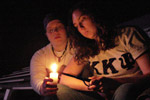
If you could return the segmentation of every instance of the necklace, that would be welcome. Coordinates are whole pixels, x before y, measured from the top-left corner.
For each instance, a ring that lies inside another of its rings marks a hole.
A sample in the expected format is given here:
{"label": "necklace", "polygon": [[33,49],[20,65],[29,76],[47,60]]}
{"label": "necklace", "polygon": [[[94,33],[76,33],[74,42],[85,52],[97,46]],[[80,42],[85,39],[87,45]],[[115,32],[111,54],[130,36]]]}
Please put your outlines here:
{"label": "necklace", "polygon": [[62,57],[63,57],[67,49],[68,41],[65,48],[65,49],[62,54],[61,56],[58,56],[55,54],[53,46],[52,47],[52,51],[55,57],[58,58],[58,62],[60,62]]}

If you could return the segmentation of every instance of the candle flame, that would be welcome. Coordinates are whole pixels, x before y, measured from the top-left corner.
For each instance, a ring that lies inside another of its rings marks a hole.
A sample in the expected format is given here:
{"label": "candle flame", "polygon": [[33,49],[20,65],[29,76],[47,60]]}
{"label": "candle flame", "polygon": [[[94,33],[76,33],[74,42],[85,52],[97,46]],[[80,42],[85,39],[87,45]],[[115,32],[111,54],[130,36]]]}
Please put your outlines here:
{"label": "candle flame", "polygon": [[57,70],[57,64],[55,63],[51,65],[51,70],[52,72],[56,72]]}

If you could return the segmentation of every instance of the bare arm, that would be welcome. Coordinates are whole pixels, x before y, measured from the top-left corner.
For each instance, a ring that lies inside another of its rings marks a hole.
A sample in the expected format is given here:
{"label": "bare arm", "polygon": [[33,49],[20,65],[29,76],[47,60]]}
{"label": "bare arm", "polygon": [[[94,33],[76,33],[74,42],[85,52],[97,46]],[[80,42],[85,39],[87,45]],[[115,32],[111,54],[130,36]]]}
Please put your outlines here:
{"label": "bare arm", "polygon": [[131,77],[123,78],[117,78],[114,80],[118,80],[116,81],[123,83],[130,82],[134,83],[145,80],[146,78],[146,80],[149,79],[150,81],[150,57],[149,53],[146,53],[142,55],[136,59],[136,61],[138,64],[143,74],[144,75],[133,77],[129,78]]}
{"label": "bare arm", "polygon": [[[62,84],[66,85],[71,88],[79,90],[88,91],[88,89],[86,85],[84,84],[82,80],[72,77],[68,76],[62,74],[61,77],[60,84]],[[64,73],[70,74],[71,75],[76,76],[80,74],[84,67],[83,63],[82,65],[78,65],[76,61],[75,61],[73,57],[70,62],[67,66],[63,72]]]}
{"label": "bare arm", "polygon": [[146,53],[144,54],[138,58],[136,59],[138,60],[136,60],[138,64],[140,67],[140,68],[142,71],[144,75],[149,74],[150,74],[150,53]]}

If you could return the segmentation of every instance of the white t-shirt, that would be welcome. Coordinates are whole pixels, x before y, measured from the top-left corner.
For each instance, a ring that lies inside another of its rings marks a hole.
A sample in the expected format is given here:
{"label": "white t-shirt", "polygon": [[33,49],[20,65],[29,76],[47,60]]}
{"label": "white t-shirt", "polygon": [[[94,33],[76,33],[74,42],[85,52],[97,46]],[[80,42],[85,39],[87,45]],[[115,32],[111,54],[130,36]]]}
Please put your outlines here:
{"label": "white t-shirt", "polygon": [[117,44],[119,45],[112,49],[104,51],[100,51],[100,54],[99,54],[93,58],[90,58],[90,66],[94,68],[94,74],[97,75],[102,75],[106,77],[130,77],[134,76],[138,74],[142,74],[142,73],[138,65],[135,60],[136,60],[137,56],[138,57],[142,54],[147,50],[147,47],[143,44],[145,44],[145,41],[140,32],[135,29],[137,28],[131,27],[126,27],[121,29],[122,34],[115,39],[119,39],[118,40]]}
{"label": "white t-shirt", "polygon": [[[69,62],[73,55],[73,53],[74,52],[70,51],[69,46],[69,42],[66,50],[66,51],[62,57],[60,62],[58,62],[58,58],[54,56],[52,49],[52,48],[51,44],[49,44],[46,46],[42,48],[36,52],[35,53],[32,58],[30,64],[30,70],[31,80],[31,84],[34,90],[39,94],[40,94],[40,87],[43,82],[44,78],[48,76],[49,76],[48,69],[50,72],[50,68],[53,63],[56,63],[58,66],[58,70],[60,70],[62,65],[65,65],[66,66]],[[54,53],[58,55],[57,56],[61,55],[63,52],[63,51],[61,52],[56,52]]]}

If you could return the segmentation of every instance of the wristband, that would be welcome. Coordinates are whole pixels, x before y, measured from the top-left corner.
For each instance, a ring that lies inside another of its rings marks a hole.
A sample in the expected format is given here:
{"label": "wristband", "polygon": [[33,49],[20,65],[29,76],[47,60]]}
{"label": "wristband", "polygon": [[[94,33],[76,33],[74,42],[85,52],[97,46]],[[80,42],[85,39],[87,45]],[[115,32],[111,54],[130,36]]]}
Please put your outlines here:
{"label": "wristband", "polygon": [[88,90],[91,90],[89,89],[90,85],[86,84],[85,80],[82,80],[84,84],[88,87]]}

